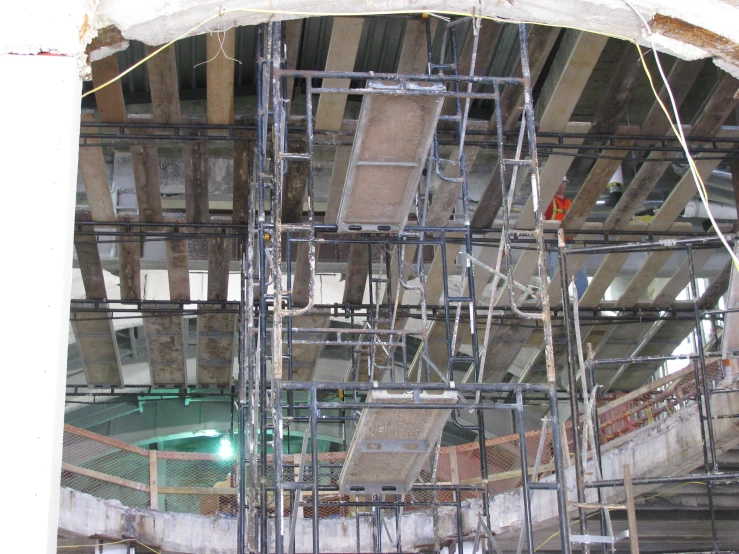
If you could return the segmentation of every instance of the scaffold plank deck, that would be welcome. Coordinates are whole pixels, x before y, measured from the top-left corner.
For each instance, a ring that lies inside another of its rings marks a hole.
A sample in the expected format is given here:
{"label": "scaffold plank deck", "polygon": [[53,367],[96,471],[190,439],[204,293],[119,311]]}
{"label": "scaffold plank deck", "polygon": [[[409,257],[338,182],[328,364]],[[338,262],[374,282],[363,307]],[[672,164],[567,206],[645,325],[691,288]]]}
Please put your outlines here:
{"label": "scaffold plank deck", "polygon": [[[405,494],[410,490],[427,458],[433,449],[451,412],[451,409],[438,408],[400,409],[381,408],[364,410],[357,426],[339,481],[341,493],[384,494]],[[414,402],[413,393],[407,392],[372,391],[366,403],[409,404]],[[457,393],[446,391],[438,393],[419,392],[419,403],[454,404],[457,400]]]}
{"label": "scaffold plank deck", "polygon": [[[443,104],[443,97],[434,96],[408,95],[408,91],[444,90],[439,84],[406,83],[401,91],[401,85],[370,81],[367,86],[382,93],[364,96],[338,217],[339,230],[344,231],[399,231],[404,227]],[[400,93],[405,91],[405,95],[387,94],[396,91]]]}

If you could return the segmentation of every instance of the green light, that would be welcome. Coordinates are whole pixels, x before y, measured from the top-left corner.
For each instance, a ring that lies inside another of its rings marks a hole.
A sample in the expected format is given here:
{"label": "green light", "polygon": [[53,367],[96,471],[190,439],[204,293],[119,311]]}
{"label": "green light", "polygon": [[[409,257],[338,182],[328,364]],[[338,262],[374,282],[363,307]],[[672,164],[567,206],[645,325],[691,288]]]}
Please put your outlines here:
{"label": "green light", "polygon": [[224,459],[230,459],[233,455],[233,451],[232,446],[230,441],[227,437],[223,437],[220,442],[219,456]]}

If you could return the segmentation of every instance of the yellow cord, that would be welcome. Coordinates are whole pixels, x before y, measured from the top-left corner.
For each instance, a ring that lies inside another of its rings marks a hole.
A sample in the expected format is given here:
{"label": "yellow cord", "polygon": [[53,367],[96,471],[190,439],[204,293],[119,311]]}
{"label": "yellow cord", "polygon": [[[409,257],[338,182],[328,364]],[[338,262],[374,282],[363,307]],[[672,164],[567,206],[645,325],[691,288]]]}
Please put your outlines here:
{"label": "yellow cord", "polygon": [[[139,545],[147,549],[155,554],[161,554],[160,552],[137,540],[124,539],[118,541],[102,543],[102,546],[114,545],[123,543],[134,542]],[[62,549],[81,548],[90,547],[94,548],[95,547],[100,546],[100,544],[91,544],[83,545],[77,544],[79,545],[58,545],[57,548]]]}
{"label": "yellow cord", "polygon": [[[686,482],[671,488],[665,491],[646,497],[637,499],[633,502],[641,502],[655,498],[666,494],[672,491],[687,485],[693,484],[704,485],[705,483],[697,481],[689,481],[691,482]],[[559,530],[551,535],[538,546],[533,550],[536,552],[552,539],[560,534]],[[599,511],[593,513],[586,516],[586,519],[597,516],[600,512]],[[580,521],[579,518],[573,519],[573,523]]]}

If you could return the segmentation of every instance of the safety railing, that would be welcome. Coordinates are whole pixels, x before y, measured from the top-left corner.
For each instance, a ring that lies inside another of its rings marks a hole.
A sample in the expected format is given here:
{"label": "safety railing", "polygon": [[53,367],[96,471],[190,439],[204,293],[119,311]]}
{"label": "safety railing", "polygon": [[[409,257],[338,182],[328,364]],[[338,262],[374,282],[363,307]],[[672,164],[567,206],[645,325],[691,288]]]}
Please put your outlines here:
{"label": "safety railing", "polygon": [[[101,498],[118,500],[126,506],[174,512],[235,517],[237,510],[237,463],[210,452],[182,452],[147,449],[69,425],[65,425],[62,474],[62,485]],[[406,496],[407,510],[426,507],[434,493],[438,502],[453,501],[443,497],[448,492],[424,490],[422,485],[427,484],[481,487],[485,478],[490,495],[500,494],[522,486],[521,459],[518,433],[485,440],[487,476],[480,476],[480,442],[440,448],[435,462],[436,471],[434,476],[430,458],[421,472],[417,484]],[[697,392],[693,365],[656,380],[628,393],[611,394],[599,399],[598,422],[603,446],[616,438],[669,417],[695,401]],[[552,430],[547,420],[541,428],[525,433],[528,473],[540,479],[554,472]],[[317,477],[321,486],[336,487],[346,456],[345,452],[318,453]],[[349,498],[332,491],[321,491],[319,517],[352,516],[360,508],[343,506]],[[285,454],[283,460],[285,481],[296,480],[302,454]],[[573,442],[571,422],[561,424],[565,465],[570,465]],[[303,493],[299,509],[304,517],[312,517],[311,491]],[[721,367],[718,360],[706,364],[712,382],[721,378]],[[290,498],[287,494],[283,503],[285,516],[292,514]],[[462,494],[462,499],[481,497],[479,491],[470,490]],[[306,467],[312,467],[309,453],[304,461]],[[267,456],[267,467],[272,468],[272,455]],[[268,468],[267,479],[272,480],[272,473]],[[305,481],[311,481],[313,476],[305,475]]]}

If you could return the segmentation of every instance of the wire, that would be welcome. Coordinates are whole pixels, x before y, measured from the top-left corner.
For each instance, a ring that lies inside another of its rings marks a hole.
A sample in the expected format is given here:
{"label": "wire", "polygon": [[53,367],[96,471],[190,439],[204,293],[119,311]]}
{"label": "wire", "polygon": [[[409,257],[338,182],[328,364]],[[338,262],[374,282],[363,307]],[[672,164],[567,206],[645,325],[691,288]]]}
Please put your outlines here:
{"label": "wire", "polygon": [[651,44],[656,64],[671,103],[676,123],[672,119],[668,110],[657,91],[650,71],[647,65],[641,48],[637,42],[633,41],[639,52],[641,62],[655,97],[685,153],[686,158],[698,192],[712,225],[721,241],[728,251],[737,270],[739,270],[739,260],[718,225],[710,209],[708,198],[708,192],[704,182],[698,171],[695,161],[689,150],[680,119],[678,107],[658,55],[656,46],[651,37],[652,31],[647,21],[629,0],[623,0],[639,18],[645,26],[647,33],[646,37]]}
{"label": "wire", "polygon": [[100,546],[105,546],[126,543],[130,542],[134,542],[142,547],[147,549],[155,554],[161,554],[160,552],[137,540],[129,539],[124,539],[118,541],[93,544],[64,545],[57,545],[58,550],[59,549],[84,548],[89,547],[94,548]]}

